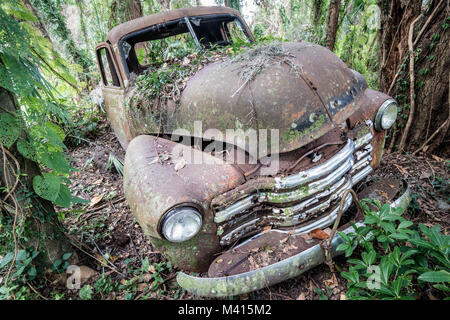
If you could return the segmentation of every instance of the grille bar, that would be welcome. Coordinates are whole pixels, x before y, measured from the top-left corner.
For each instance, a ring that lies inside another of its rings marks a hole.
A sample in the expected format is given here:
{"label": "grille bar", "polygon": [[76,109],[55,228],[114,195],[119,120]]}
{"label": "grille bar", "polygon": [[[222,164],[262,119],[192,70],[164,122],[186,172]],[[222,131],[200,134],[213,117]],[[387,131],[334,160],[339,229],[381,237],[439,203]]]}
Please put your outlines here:
{"label": "grille bar", "polygon": [[299,188],[285,193],[275,192],[262,192],[257,195],[251,195],[216,213],[214,220],[217,224],[232,219],[232,217],[254,206],[257,202],[282,203],[296,201],[300,200],[325,189],[342,177],[353,165],[353,153],[355,149],[355,143],[349,139],[345,147],[341,150],[333,157],[322,164],[311,169],[285,178],[275,178],[276,184],[275,189],[282,190],[287,189],[324,177],[320,180],[314,182],[308,185],[307,188]]}
{"label": "grille bar", "polygon": [[[336,218],[339,207],[339,202],[344,192],[362,180],[373,171],[371,165],[373,148],[370,142],[374,136],[370,129],[366,134],[354,140],[349,139],[345,146],[331,158],[319,165],[310,169],[290,176],[275,178],[276,183],[272,190],[266,190],[249,195],[224,209],[216,213],[214,221],[219,224],[219,229],[221,233],[220,245],[228,245],[247,235],[253,234],[267,224],[277,228],[271,231],[290,233],[303,233],[330,225]],[[345,201],[344,212],[352,204],[352,197],[348,195]],[[371,130],[372,122],[365,122]],[[294,203],[293,205],[286,207],[289,203]],[[251,209],[258,206],[255,210]]]}

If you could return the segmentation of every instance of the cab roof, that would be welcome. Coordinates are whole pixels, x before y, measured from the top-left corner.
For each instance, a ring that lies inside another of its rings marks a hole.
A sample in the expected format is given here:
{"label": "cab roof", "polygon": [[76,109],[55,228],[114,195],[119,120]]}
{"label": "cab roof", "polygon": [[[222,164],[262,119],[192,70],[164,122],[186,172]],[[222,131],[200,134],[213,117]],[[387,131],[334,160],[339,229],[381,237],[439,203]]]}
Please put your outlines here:
{"label": "cab roof", "polygon": [[200,7],[185,8],[162,12],[138,18],[119,25],[110,30],[107,36],[106,41],[110,42],[113,45],[117,43],[123,37],[129,34],[149,27],[155,25],[183,18],[184,17],[199,16],[215,14],[230,14],[241,18],[239,12],[229,7],[217,6],[198,6]]}

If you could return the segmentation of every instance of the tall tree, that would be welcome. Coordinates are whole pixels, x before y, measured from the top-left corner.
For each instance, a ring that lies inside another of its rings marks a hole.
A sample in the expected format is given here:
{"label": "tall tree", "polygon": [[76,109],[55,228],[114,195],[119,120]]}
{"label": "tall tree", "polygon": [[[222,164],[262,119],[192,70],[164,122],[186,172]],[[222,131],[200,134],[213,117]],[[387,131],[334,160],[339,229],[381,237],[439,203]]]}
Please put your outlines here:
{"label": "tall tree", "polygon": [[390,150],[421,152],[425,151],[429,153],[438,152],[447,157],[450,153],[448,146],[450,118],[449,87],[450,55],[450,32],[449,5],[447,0],[433,1],[428,1],[425,5],[419,0],[404,2],[379,0],[379,4],[381,11],[381,28],[379,36],[379,60],[380,70],[379,81],[381,90],[387,92],[399,102],[400,108],[400,115],[395,128],[391,132],[388,144]]}
{"label": "tall tree", "polygon": [[340,4],[340,0],[331,0],[330,2],[328,14],[328,24],[327,28],[326,47],[331,50],[333,50],[335,45],[336,40],[336,36],[338,28],[339,18]]}
{"label": "tall tree", "polygon": [[[0,250],[4,257],[1,264],[8,267],[6,275],[2,282],[3,288],[10,288],[7,292],[14,290],[17,280],[24,281],[37,275],[37,271],[33,264],[38,263],[48,266],[72,249],[64,234],[52,203],[69,207],[73,199],[67,186],[68,181],[65,176],[70,172],[70,167],[62,152],[64,146],[60,128],[53,123],[52,119],[64,116],[64,109],[56,104],[47,81],[42,76],[40,72],[45,66],[33,53],[41,50],[32,50],[31,44],[39,46],[39,42],[31,41],[32,26],[22,19],[20,24],[15,17],[6,13],[0,5],[0,51],[0,218],[2,230]],[[12,9],[18,8],[17,0],[5,0]],[[46,172],[41,174],[40,168],[45,168]],[[26,265],[24,259],[30,259]],[[17,272],[12,272],[15,267]]]}
{"label": "tall tree", "polygon": [[33,6],[38,17],[53,27],[55,36],[58,38],[58,42],[62,44],[66,55],[72,59],[72,61],[82,67],[82,73],[78,75],[81,80],[86,82],[88,86],[92,86],[92,81],[90,73],[90,68],[92,63],[83,51],[78,47],[77,47],[70,31],[67,26],[64,16],[61,14],[60,7],[52,0],[29,0],[30,4]]}
{"label": "tall tree", "polygon": [[132,20],[137,18],[142,17],[143,13],[141,5],[139,0],[113,0],[111,7],[111,15],[108,24],[109,30],[115,26],[124,22]]}
{"label": "tall tree", "polygon": [[317,25],[318,26],[321,14],[322,0],[313,0],[313,24],[317,29]]}

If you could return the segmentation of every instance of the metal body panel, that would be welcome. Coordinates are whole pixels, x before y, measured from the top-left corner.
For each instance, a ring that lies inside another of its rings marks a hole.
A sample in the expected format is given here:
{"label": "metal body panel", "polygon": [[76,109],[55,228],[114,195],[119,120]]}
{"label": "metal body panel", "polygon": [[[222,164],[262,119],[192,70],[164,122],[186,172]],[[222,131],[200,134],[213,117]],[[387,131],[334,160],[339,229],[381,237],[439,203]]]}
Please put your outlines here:
{"label": "metal body panel", "polygon": [[[198,277],[179,272],[177,276],[177,281],[180,286],[186,290],[200,296],[222,297],[242,294],[264,288],[297,276],[325,261],[325,254],[321,243],[316,240],[311,240],[310,244],[303,250],[299,253],[275,263],[257,269],[222,277]],[[404,192],[390,205],[393,207],[399,207],[406,209],[411,199],[410,189],[407,184]],[[343,253],[336,251],[337,246],[345,241],[336,233],[331,244],[331,251],[333,257]],[[354,228],[348,224],[341,227],[340,231],[344,233],[354,232]],[[359,227],[364,226],[361,215],[355,225]],[[218,257],[213,264],[217,262],[222,257]],[[234,250],[243,250],[242,246]],[[255,238],[249,241],[256,241]],[[272,230],[268,232],[277,232]],[[226,264],[226,260],[222,263]]]}

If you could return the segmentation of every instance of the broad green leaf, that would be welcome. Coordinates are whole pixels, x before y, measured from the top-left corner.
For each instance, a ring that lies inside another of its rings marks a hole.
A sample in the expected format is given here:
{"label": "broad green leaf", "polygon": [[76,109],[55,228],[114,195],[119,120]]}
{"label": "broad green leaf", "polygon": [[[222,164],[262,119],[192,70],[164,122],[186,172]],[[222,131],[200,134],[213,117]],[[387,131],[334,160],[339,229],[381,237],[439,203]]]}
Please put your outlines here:
{"label": "broad green leaf", "polygon": [[21,249],[21,250],[18,251],[16,257],[16,261],[21,261],[25,260],[28,256],[28,254],[26,250]]}
{"label": "broad green leaf", "polygon": [[17,148],[20,153],[23,156],[28,159],[34,160],[36,159],[35,154],[34,148],[31,145],[26,139],[19,139],[17,142]]}
{"label": "broad green leaf", "polygon": [[58,196],[55,200],[54,203],[62,207],[69,208],[71,207],[72,196],[70,190],[66,185],[62,184],[60,184],[60,188]]}
{"label": "broad green leaf", "polygon": [[67,260],[74,254],[71,252],[67,253],[65,253],[62,258],[63,260]]}
{"label": "broad green leaf", "polygon": [[19,137],[21,128],[17,119],[13,116],[7,113],[2,113],[0,116],[0,143],[9,149]]}
{"label": "broad green leaf", "polygon": [[14,259],[14,252],[8,252],[3,258],[0,263],[0,269],[4,268],[7,265]]}
{"label": "broad green leaf", "polygon": [[450,287],[446,286],[448,285],[442,284],[436,284],[432,286],[439,290],[446,292],[450,292]]}
{"label": "broad green leaf", "polygon": [[350,245],[346,243],[341,243],[341,245],[340,243],[336,249],[336,251],[344,251],[350,247]]}
{"label": "broad green leaf", "polygon": [[413,222],[409,221],[403,221],[399,224],[398,229],[400,229],[407,228],[413,225]]}
{"label": "broad green leaf", "polygon": [[61,185],[61,179],[56,175],[49,173],[45,173],[41,176],[35,176],[33,179],[33,188],[37,195],[47,200],[54,202],[58,198]]}
{"label": "broad green leaf", "polygon": [[450,272],[448,272],[444,270],[439,270],[441,271],[432,271],[426,272],[422,274],[418,277],[418,279],[426,282],[446,282],[450,283]]}

